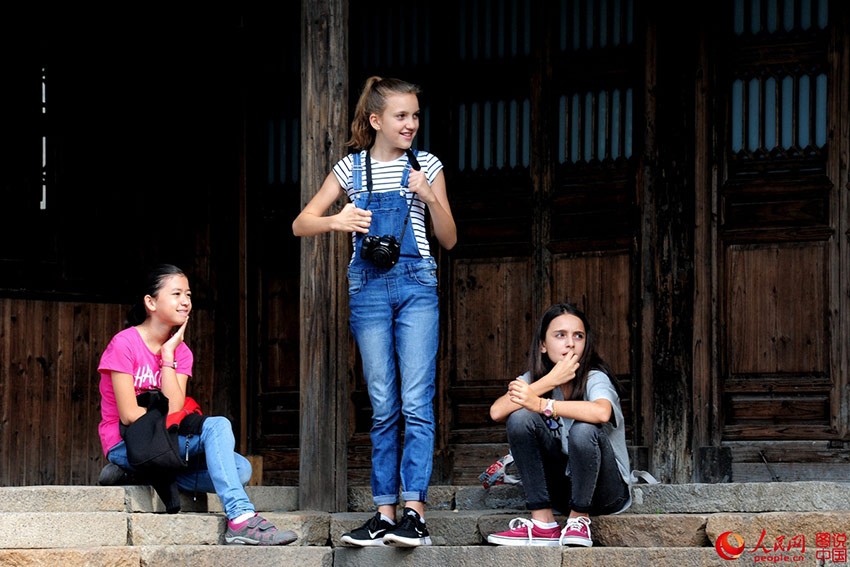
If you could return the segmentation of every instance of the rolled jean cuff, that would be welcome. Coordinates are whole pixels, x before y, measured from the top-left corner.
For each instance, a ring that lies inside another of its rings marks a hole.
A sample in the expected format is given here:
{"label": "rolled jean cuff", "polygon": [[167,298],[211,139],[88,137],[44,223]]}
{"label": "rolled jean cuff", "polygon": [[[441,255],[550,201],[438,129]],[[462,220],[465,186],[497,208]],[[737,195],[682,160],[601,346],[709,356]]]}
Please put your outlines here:
{"label": "rolled jean cuff", "polygon": [[528,510],[538,510],[549,509],[554,508],[549,500],[542,500],[544,501],[535,502],[529,501],[525,504]]}
{"label": "rolled jean cuff", "polygon": [[373,501],[376,506],[393,505],[398,505],[398,495],[377,495],[373,497]]}
{"label": "rolled jean cuff", "polygon": [[402,491],[402,499],[406,502],[408,501],[427,502],[427,490],[422,491]]}
{"label": "rolled jean cuff", "polygon": [[573,501],[570,504],[570,510],[574,512],[585,514],[590,514],[594,507],[590,506],[584,506],[576,505]]}

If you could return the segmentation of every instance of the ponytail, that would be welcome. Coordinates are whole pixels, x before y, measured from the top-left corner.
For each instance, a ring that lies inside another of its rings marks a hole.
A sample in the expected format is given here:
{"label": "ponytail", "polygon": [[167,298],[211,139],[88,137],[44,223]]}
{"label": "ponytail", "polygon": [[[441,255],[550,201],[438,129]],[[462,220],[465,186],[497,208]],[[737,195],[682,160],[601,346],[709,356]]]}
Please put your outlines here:
{"label": "ponytail", "polygon": [[399,79],[373,76],[367,79],[357,103],[351,125],[351,137],[345,144],[354,151],[369,149],[374,143],[376,134],[370,123],[370,115],[375,114],[381,114],[386,106],[386,98],[393,94],[419,94],[421,90],[418,86]]}

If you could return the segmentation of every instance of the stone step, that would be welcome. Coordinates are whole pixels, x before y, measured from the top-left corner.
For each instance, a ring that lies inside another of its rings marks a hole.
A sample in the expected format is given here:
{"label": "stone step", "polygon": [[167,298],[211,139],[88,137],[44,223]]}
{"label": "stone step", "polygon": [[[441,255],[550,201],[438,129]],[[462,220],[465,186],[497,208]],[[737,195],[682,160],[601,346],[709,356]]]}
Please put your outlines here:
{"label": "stone step", "polygon": [[[737,563],[722,559],[713,548],[647,548],[599,547],[588,548],[464,546],[458,547],[424,547],[410,550],[393,548],[333,549],[326,547],[296,547],[268,548],[221,546],[140,546],[128,547],[71,548],[26,550],[0,550],[0,566],[55,567],[173,567],[177,565],[191,565],[195,567],[220,567],[242,565],[261,567],[295,566],[302,567],[432,567],[436,565],[464,567],[474,566],[501,567],[533,566],[538,567],[598,567],[602,565],[616,567],[648,566],[657,567],[728,567]],[[804,552],[792,555],[787,561],[771,561],[775,564],[812,566],[841,564],[816,560],[816,549],[807,547]],[[738,561],[753,562],[754,557],[741,557]],[[774,553],[766,557],[778,557]]]}
{"label": "stone step", "polygon": [[[689,514],[731,512],[755,513],[770,511],[817,511],[850,510],[850,483],[811,481],[781,483],[669,484],[637,484],[632,487],[633,505],[624,513],[639,514]],[[486,489],[480,486],[433,486],[429,488],[429,510],[474,510],[525,509],[525,495],[521,485],[506,485],[502,484]],[[375,510],[369,487],[354,487],[349,489],[349,512],[366,512]]]}
{"label": "stone step", "polygon": [[[226,527],[224,515],[217,513],[182,513],[174,515],[132,512],[0,512],[0,549],[71,548],[114,546],[168,546],[221,545]],[[754,546],[764,530],[770,546],[778,536],[790,539],[803,534],[808,542],[814,542],[818,533],[847,533],[850,522],[845,511],[827,512],[775,512],[755,514],[728,513],[706,514],[627,514],[593,517],[591,527],[595,545],[606,547],[650,548],[699,547],[712,546],[721,533],[732,531]],[[434,511],[427,514],[427,522],[435,547],[486,546],[486,537],[491,533],[506,530],[513,517],[528,517],[524,511],[479,511]],[[294,546],[341,547],[340,535],[361,525],[372,515],[368,513],[336,513],[299,511],[295,512],[266,512],[262,515],[279,528],[292,530],[300,537]]]}
{"label": "stone step", "polygon": [[[126,512],[0,512],[0,549],[16,548],[20,549],[117,546],[154,546],[223,545],[226,519],[221,513],[185,513],[173,514]],[[299,537],[297,546],[328,546],[330,530],[330,514],[322,512],[265,512],[262,516],[279,528],[293,530]]]}
{"label": "stone step", "polygon": [[334,551],[328,547],[303,547],[299,546],[269,547],[196,545],[192,546],[150,546],[42,549],[0,549],[0,566],[55,567],[59,565],[63,567],[174,567],[180,565],[190,565],[194,567],[226,567],[239,566],[264,567],[296,566],[301,567],[334,567]]}
{"label": "stone step", "polygon": [[[850,509],[850,483],[806,481],[782,483],[669,484],[632,486],[633,504],[626,514],[701,514],[725,512],[754,513],[772,511],[825,511]],[[31,486],[27,487],[0,487],[0,512],[94,512],[98,511],[157,512],[164,511],[159,499],[149,486],[107,487],[75,486]],[[429,490],[429,510],[484,510],[523,509],[525,505],[524,490],[518,485],[498,485],[488,489],[478,486],[432,486]],[[259,512],[298,510],[298,487],[248,486],[246,491]],[[181,498],[183,512],[219,512],[223,509],[217,495],[182,493]],[[349,512],[374,512],[370,488],[353,486],[349,491]]]}

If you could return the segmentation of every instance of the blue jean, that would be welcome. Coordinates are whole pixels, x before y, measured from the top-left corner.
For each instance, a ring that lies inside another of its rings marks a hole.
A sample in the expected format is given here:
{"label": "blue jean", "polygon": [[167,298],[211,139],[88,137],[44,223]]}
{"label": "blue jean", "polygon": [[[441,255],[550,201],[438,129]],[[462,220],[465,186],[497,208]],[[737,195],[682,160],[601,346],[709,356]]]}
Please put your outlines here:
{"label": "blue jean", "polygon": [[[183,455],[188,441],[189,445],[189,470],[177,476],[178,485],[181,489],[201,492],[216,493],[220,498],[227,518],[232,519],[244,513],[254,512],[254,508],[243,487],[250,480],[252,469],[250,462],[234,451],[235,441],[230,420],[221,416],[210,416],[204,420],[201,435],[187,437],[180,435],[178,443]],[[108,451],[107,460],[129,471],[134,471],[128,460],[125,442],[121,441]],[[192,458],[203,453],[205,457],[205,463]]]}
{"label": "blue jean", "polygon": [[[601,425],[575,421],[569,430],[569,457],[562,452],[560,438],[552,435],[541,414],[522,409],[510,414],[507,423],[507,434],[513,456],[520,473],[527,500],[527,507],[531,510],[553,508],[563,513],[572,511],[597,515],[614,513],[622,509],[629,497],[629,488],[620,474],[609,438]],[[570,477],[564,475],[568,464],[570,469]]]}
{"label": "blue jean", "polygon": [[[439,325],[437,290],[436,263],[433,258],[403,259],[390,270],[378,269],[357,261],[349,268],[350,324],[363,361],[363,371],[373,411],[371,432],[372,448],[371,484],[376,506],[397,504],[400,483],[404,501],[427,501],[427,490],[432,470],[435,429],[433,405]],[[402,416],[405,428],[403,451],[401,447],[400,433]]]}

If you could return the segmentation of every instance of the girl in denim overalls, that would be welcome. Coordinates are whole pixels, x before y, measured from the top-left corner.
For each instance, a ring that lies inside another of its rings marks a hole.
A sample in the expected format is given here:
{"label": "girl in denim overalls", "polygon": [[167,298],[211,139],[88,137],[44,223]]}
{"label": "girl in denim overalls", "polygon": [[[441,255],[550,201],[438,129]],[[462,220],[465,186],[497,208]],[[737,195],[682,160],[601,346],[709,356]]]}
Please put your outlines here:
{"label": "girl in denim overalls", "polygon": [[[441,162],[429,152],[412,152],[410,148],[419,127],[418,87],[398,79],[368,78],[355,110],[349,147],[356,151],[338,162],[317,193],[292,224],[296,236],[309,236],[332,231],[352,232],[354,250],[348,272],[352,331],[363,359],[363,370],[373,410],[371,437],[373,447],[371,483],[377,513],[362,526],[343,535],[342,542],[358,546],[393,545],[402,546],[430,545],[431,540],[424,521],[424,509],[431,472],[435,431],[433,404],[438,334],[438,312],[436,263],[429,251],[424,222],[426,208],[435,237],[446,250],[456,244],[456,229],[449,205]],[[323,216],[343,191],[351,200],[337,215]],[[405,505],[400,523],[394,521],[400,485]],[[403,451],[399,438],[402,416],[406,427]],[[398,258],[395,262],[392,248],[399,244]]]}

